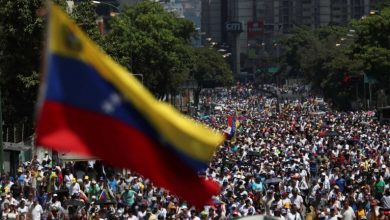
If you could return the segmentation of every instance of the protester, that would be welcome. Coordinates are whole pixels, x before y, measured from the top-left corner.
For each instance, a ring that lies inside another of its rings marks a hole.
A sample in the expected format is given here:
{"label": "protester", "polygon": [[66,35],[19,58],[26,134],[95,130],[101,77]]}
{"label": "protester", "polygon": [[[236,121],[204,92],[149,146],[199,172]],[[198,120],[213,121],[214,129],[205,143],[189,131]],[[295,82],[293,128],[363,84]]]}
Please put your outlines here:
{"label": "protester", "polygon": [[[280,88],[273,85],[256,86],[252,84],[238,85],[231,88],[205,89],[200,98],[200,106],[193,117],[218,131],[225,131],[228,138],[219,148],[207,171],[198,174],[203,178],[212,179],[221,185],[221,193],[213,197],[211,202],[203,207],[196,208],[165,190],[154,186],[150,181],[133,172],[105,167],[99,161],[79,162],[67,162],[55,161],[47,154],[41,158],[34,156],[32,161],[21,164],[15,176],[1,175],[1,210],[3,219],[133,219],[227,219],[262,214],[269,215],[284,220],[300,220],[305,219],[338,220],[388,219],[390,204],[390,127],[386,124],[380,124],[374,117],[373,112],[356,111],[352,112],[341,112],[333,110],[321,99],[306,95],[309,93],[304,86],[286,87]],[[233,116],[239,121],[233,133],[228,128],[228,115]]]}

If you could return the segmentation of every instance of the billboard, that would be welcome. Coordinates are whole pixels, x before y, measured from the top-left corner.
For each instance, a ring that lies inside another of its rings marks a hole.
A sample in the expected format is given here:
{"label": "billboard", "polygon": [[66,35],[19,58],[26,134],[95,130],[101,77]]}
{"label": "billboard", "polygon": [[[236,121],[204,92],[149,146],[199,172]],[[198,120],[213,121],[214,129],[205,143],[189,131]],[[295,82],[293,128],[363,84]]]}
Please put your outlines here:
{"label": "billboard", "polygon": [[226,22],[225,24],[225,28],[227,32],[234,32],[239,33],[243,31],[242,24],[241,22],[235,21],[229,21],[231,22]]}
{"label": "billboard", "polygon": [[255,39],[260,36],[264,33],[264,22],[262,21],[248,21],[247,24],[247,35],[249,40],[254,39]]}

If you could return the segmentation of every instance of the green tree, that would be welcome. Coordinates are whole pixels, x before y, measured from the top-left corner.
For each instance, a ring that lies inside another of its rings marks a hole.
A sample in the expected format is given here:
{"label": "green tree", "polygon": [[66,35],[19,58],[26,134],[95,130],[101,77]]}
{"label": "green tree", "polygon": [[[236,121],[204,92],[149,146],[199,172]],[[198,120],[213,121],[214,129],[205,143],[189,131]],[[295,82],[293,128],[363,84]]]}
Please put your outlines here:
{"label": "green tree", "polygon": [[[19,124],[23,123],[28,130],[24,135],[29,135],[33,132],[32,128],[33,122],[33,116],[39,83],[39,73],[43,64],[42,60],[44,44],[43,34],[45,17],[43,15],[45,1],[41,0],[0,0],[0,39],[0,75],[1,73],[0,87],[2,92],[3,112],[4,122],[10,125]],[[99,38],[97,32],[96,15],[91,1],[80,3],[74,9],[72,14],[76,20],[86,31],[95,40]],[[62,0],[54,1],[66,9],[66,1]]]}
{"label": "green tree", "polygon": [[160,97],[169,94],[173,94],[177,93],[181,83],[187,79],[189,71],[188,63],[191,57],[189,42],[196,32],[193,23],[188,20],[175,17],[172,13],[165,11],[159,3],[148,1],[143,1],[130,7],[126,7],[120,14],[112,19],[110,25],[110,29],[106,39],[110,45],[106,48],[109,54],[135,74],[143,74],[144,78],[144,84],[155,94]]}
{"label": "green tree", "polygon": [[104,44],[103,43],[102,35],[99,30],[99,28],[97,24],[98,15],[96,13],[96,4],[92,3],[94,2],[90,0],[86,1],[84,1],[76,3],[72,11],[71,16],[79,26],[80,28],[86,32],[91,39],[100,45]]}
{"label": "green tree", "polygon": [[361,60],[364,66],[364,72],[376,78],[380,82],[379,87],[387,88],[390,83],[390,77],[389,73],[390,65],[390,40],[389,36],[390,30],[390,8],[386,8],[374,15],[365,17],[365,18],[352,23],[353,27],[356,31],[356,44],[352,47],[352,52],[355,58]]}
{"label": "green tree", "polygon": [[308,81],[312,84],[313,88],[321,90],[327,98],[332,98],[339,107],[348,108],[348,101],[355,93],[350,83],[343,82],[345,77],[361,78],[362,66],[358,59],[352,55],[352,47],[355,41],[354,37],[348,37],[349,27],[331,26],[326,26],[315,30],[302,28],[296,30],[293,35],[284,41],[287,46],[287,50],[285,60],[294,70],[302,73]]}
{"label": "green tree", "polygon": [[37,15],[38,10],[42,7],[42,0],[21,0],[9,1],[1,0],[0,19],[0,71],[1,75],[0,86],[2,90],[3,111],[4,121],[11,124],[24,123],[32,124],[33,113],[33,109],[36,98],[36,94],[38,82],[38,74],[41,63],[42,37],[42,33],[44,22],[43,18]]}
{"label": "green tree", "polygon": [[192,62],[192,66],[190,75],[192,79],[196,81],[198,85],[194,95],[195,99],[195,105],[197,105],[199,101],[199,97],[200,93],[203,88],[211,88],[219,86],[226,86],[230,85],[233,81],[233,74],[228,64],[221,54],[215,50],[211,48],[205,47],[200,48],[194,48],[193,53],[194,53]]}
{"label": "green tree", "polygon": [[313,30],[308,28],[309,27],[301,27],[294,29],[290,37],[285,37],[287,38],[282,39],[282,44],[286,47],[286,51],[284,55],[284,62],[288,64],[292,69],[292,73],[293,72],[297,73],[301,71],[300,53],[301,48],[307,46],[305,47],[309,47],[311,46],[311,42],[315,42],[316,38],[316,37]]}

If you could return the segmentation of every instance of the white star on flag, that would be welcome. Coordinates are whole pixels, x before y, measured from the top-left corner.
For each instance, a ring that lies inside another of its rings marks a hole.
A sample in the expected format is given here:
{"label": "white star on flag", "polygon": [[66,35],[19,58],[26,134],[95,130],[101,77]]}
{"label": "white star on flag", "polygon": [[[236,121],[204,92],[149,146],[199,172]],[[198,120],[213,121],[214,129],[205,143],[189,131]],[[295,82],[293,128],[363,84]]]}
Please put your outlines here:
{"label": "white star on flag", "polygon": [[113,93],[107,98],[109,99],[104,100],[101,107],[104,112],[108,114],[112,114],[115,111],[116,107],[120,105],[122,101],[120,96],[118,94],[114,93]]}

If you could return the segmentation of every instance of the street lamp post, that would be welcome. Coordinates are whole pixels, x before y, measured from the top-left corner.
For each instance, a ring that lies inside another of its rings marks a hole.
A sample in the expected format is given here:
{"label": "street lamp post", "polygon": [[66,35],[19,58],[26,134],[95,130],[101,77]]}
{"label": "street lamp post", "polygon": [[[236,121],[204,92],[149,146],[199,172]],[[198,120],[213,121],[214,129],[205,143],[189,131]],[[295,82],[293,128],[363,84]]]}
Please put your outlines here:
{"label": "street lamp post", "polygon": [[134,76],[140,76],[141,78],[142,84],[144,84],[144,79],[143,74],[131,74]]}
{"label": "street lamp post", "polygon": [[120,8],[112,4],[106,2],[96,1],[91,1],[95,4],[101,4],[110,6],[114,8],[119,12],[121,11]]}
{"label": "street lamp post", "polygon": [[0,89],[0,172],[3,172],[3,134],[2,127],[3,129],[2,113],[2,106],[1,95],[2,97],[1,92],[1,87]]}

